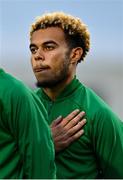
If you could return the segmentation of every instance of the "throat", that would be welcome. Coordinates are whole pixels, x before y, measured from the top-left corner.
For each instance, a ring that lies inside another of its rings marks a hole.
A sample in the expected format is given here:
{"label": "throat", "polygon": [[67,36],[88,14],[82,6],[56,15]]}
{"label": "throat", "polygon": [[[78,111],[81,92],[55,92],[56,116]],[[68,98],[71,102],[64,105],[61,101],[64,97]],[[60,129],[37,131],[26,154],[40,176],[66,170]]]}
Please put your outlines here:
{"label": "throat", "polygon": [[72,79],[68,81],[65,81],[51,88],[43,88],[44,91],[49,97],[52,101],[55,101],[56,99],[64,89],[71,81]]}

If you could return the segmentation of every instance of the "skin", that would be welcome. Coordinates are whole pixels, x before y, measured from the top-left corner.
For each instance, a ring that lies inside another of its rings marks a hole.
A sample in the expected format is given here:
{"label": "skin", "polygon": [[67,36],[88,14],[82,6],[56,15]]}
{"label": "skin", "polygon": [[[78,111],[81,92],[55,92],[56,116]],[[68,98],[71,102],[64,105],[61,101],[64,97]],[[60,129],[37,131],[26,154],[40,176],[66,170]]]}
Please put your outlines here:
{"label": "skin", "polygon": [[[50,97],[53,102],[60,93],[66,86],[66,85],[70,83],[74,77],[76,72],[76,66],[83,52],[83,51],[81,47],[77,47],[70,50],[67,43],[65,39],[64,33],[62,29],[58,27],[49,27],[49,28],[37,30],[32,34],[31,42],[30,46],[31,56],[31,62],[33,70],[34,73],[38,82],[38,85],[43,88],[44,92]],[[86,121],[85,119],[82,120],[85,114],[85,112],[80,112],[79,110],[75,110],[65,118],[60,117],[51,124],[51,128],[56,152],[58,152],[62,150],[68,146],[74,141],[82,135],[84,131],[82,129],[83,125],[87,122]]]}
{"label": "skin", "polygon": [[78,111],[80,110],[76,110],[71,113],[65,118],[59,117],[55,120],[53,122],[51,125],[51,129],[54,142],[55,148],[56,153],[64,149],[69,146],[69,145],[80,137],[84,132],[85,131],[81,128],[85,125],[86,121],[86,119],[81,120],[85,113],[84,111],[80,112]]}

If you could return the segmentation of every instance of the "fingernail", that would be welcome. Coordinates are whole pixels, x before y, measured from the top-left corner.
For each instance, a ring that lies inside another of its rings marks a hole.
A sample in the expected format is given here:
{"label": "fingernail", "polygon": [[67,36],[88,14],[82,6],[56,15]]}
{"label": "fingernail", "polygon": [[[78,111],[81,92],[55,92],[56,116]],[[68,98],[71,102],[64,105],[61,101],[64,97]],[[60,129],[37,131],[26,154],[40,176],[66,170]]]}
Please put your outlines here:
{"label": "fingernail", "polygon": [[81,131],[82,135],[84,132],[83,128]]}
{"label": "fingernail", "polygon": [[74,111],[78,112],[81,110],[77,109]]}
{"label": "fingernail", "polygon": [[82,111],[83,114],[85,114],[85,111]]}
{"label": "fingernail", "polygon": [[83,119],[84,123],[86,123],[88,121],[85,119]]}
{"label": "fingernail", "polygon": [[62,115],[60,115],[56,118],[59,119],[63,118],[62,117]]}

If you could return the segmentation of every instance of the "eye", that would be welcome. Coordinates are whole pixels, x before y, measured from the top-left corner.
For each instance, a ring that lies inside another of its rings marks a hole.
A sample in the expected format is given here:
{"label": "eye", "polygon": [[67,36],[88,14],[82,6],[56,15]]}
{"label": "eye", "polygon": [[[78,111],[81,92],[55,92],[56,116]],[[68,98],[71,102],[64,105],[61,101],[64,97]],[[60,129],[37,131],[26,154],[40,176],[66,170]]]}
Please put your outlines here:
{"label": "eye", "polygon": [[52,45],[46,45],[45,47],[44,45],[44,50],[45,50],[49,51],[54,49],[55,47]]}
{"label": "eye", "polygon": [[30,50],[32,54],[35,54],[37,52],[37,48],[35,47],[31,47]]}

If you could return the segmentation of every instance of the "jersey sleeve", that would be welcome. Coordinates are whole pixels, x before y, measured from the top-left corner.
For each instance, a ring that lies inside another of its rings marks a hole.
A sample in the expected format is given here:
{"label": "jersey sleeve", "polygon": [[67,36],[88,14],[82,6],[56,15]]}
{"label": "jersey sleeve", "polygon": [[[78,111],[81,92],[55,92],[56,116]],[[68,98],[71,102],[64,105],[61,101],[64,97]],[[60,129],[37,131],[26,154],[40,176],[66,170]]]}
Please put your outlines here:
{"label": "jersey sleeve", "polygon": [[98,168],[99,168],[103,178],[123,178],[123,121],[120,120],[110,109],[106,108],[102,109],[95,115],[94,119],[95,119],[92,126],[92,133],[91,137],[93,137],[92,139],[94,151],[98,162]]}
{"label": "jersey sleeve", "polygon": [[12,106],[14,111],[13,112],[13,123],[14,131],[16,131],[12,134],[17,134],[15,138],[17,143],[19,154],[20,154],[21,164],[23,167],[23,177],[33,179],[31,178],[39,179],[37,178],[43,179],[55,178],[54,152],[54,149],[50,131],[48,126],[46,122],[47,114],[42,104],[38,100],[34,94],[30,92],[26,93],[24,90],[24,92],[18,95]]}

